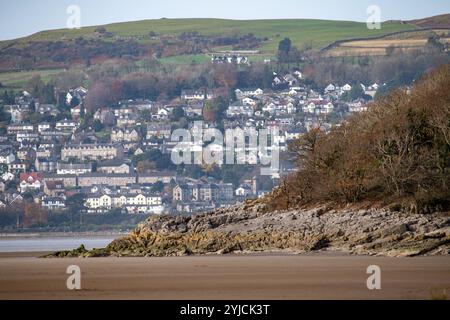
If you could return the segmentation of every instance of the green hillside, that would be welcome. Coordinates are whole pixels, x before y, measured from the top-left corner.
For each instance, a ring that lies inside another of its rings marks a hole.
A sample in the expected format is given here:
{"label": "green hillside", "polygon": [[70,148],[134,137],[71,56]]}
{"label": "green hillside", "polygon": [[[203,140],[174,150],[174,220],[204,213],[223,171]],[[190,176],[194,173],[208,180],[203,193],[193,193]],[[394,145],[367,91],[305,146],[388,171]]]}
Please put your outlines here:
{"label": "green hillside", "polygon": [[[230,50],[232,45],[207,45],[195,51],[190,51],[189,40],[184,42],[176,37],[182,34],[196,32],[204,38],[243,36],[253,34],[260,42],[251,50],[258,50],[259,54],[249,56],[250,62],[260,61],[273,58],[276,54],[279,42],[286,37],[290,38],[294,46],[300,48],[306,43],[311,44],[317,50],[337,40],[384,35],[394,32],[415,29],[415,25],[398,21],[383,22],[380,30],[369,30],[365,23],[344,21],[316,20],[236,20],[214,19],[160,19],[118,23],[101,26],[92,26],[79,29],[61,29],[44,31],[22,38],[0,42],[0,84],[6,87],[18,89],[23,87],[32,76],[39,74],[46,82],[53,75],[65,69],[84,68],[87,55],[94,65],[107,59],[121,57],[127,54],[137,61],[144,59],[155,52],[155,46],[169,50],[158,58],[159,62],[176,66],[194,63],[208,63],[210,59],[208,54],[217,50]],[[139,46],[135,51],[125,42],[120,40],[131,40]],[[99,27],[105,28],[99,33]]]}
{"label": "green hillside", "polygon": [[[416,28],[412,25],[400,22],[384,22],[380,30],[369,30],[365,23],[344,21],[316,20],[306,20],[302,19],[292,20],[235,20],[213,19],[159,19],[109,24],[104,26],[108,32],[112,32],[117,37],[135,37],[146,36],[151,30],[159,35],[176,35],[185,32],[196,31],[201,35],[236,34],[252,33],[260,37],[265,37],[269,39],[260,50],[265,51],[275,51],[280,38],[288,37],[292,40],[294,45],[300,46],[304,43],[311,41],[316,48],[324,46],[336,40],[358,37],[374,36]],[[74,30],[62,29],[40,32],[25,38],[22,38],[18,41],[33,41],[73,39],[79,37],[94,36],[97,27],[93,26]],[[149,40],[139,40],[144,42]]]}

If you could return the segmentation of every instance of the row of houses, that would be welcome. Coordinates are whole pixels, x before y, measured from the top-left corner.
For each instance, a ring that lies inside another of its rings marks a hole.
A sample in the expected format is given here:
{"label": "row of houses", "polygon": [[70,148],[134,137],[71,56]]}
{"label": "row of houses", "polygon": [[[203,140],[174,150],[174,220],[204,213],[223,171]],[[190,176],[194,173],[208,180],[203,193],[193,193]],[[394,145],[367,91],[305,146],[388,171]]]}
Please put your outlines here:
{"label": "row of houses", "polygon": [[61,161],[67,161],[71,159],[75,159],[83,161],[86,160],[95,160],[118,159],[123,159],[124,153],[123,146],[120,144],[80,144],[76,145],[72,144],[68,144],[63,146],[61,150]]}
{"label": "row of houses", "polygon": [[165,184],[167,184],[176,179],[176,173],[168,171],[161,171],[157,172],[142,174],[130,174],[106,173],[102,172],[79,174],[81,175],[69,174],[46,174],[39,172],[21,173],[19,179],[19,190],[23,193],[28,191],[41,190],[48,182],[52,182],[54,184],[61,185],[65,188],[90,187],[97,185],[106,185],[119,187],[136,184],[141,185],[152,185],[159,181]]}
{"label": "row of houses", "polygon": [[243,56],[234,54],[225,54],[223,55],[212,55],[211,58],[211,62],[214,64],[228,63],[229,64],[239,64],[237,65],[245,64],[249,64],[249,60],[247,56]]}
{"label": "row of houses", "polygon": [[52,124],[45,122],[35,125],[25,123],[21,123],[11,124],[7,126],[7,135],[16,135],[22,133],[22,134],[41,133],[49,130],[53,128],[59,132],[67,132],[71,133],[75,132],[79,125],[76,121],[65,119],[54,122],[56,123]]}
{"label": "row of houses", "polygon": [[222,183],[200,182],[188,182],[177,184],[173,189],[173,198],[172,196],[174,202],[212,202],[229,201],[233,200],[234,196],[234,189],[233,184],[229,183]]}
{"label": "row of houses", "polygon": [[126,210],[128,213],[143,214],[161,214],[165,208],[163,205],[161,195],[153,193],[145,193],[133,194],[117,192],[111,193],[95,192],[86,194],[85,206],[87,207],[88,212],[102,212],[117,208]]}
{"label": "row of houses", "polygon": [[[340,86],[336,84],[331,83],[325,87],[324,92],[326,94],[334,94],[341,95],[352,90],[352,85],[348,84],[348,83],[342,86]],[[369,85],[359,84],[361,88],[364,92],[365,94],[370,96],[373,98],[380,87],[380,85],[376,83],[375,83],[371,85]]]}

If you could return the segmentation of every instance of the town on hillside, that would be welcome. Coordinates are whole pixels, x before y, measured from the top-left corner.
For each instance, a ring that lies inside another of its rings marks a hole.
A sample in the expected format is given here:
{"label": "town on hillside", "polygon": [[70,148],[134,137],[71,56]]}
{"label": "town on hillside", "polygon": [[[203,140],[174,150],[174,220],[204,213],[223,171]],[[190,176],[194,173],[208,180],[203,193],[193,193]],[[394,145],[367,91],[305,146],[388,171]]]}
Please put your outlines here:
{"label": "town on hillside", "polygon": [[[380,87],[378,83],[368,84],[331,83],[322,91],[308,84],[300,70],[295,69],[285,74],[273,74],[272,87],[268,89],[239,87],[234,89],[229,100],[222,99],[213,87],[196,90],[182,89],[179,97],[169,103],[144,99],[121,100],[113,105],[101,105],[90,115],[84,105],[89,90],[81,86],[53,94],[64,99],[55,104],[42,103],[32,93],[24,91],[14,97],[6,96],[2,102],[1,117],[3,133],[0,137],[0,210],[9,210],[24,202],[31,203],[33,212],[59,212],[76,209],[86,213],[107,214],[115,210],[130,214],[169,214],[202,212],[232,205],[250,198],[260,197],[274,188],[284,176],[296,168],[289,154],[289,143],[313,128],[320,128],[325,131],[339,125],[349,113],[363,112]],[[261,165],[255,157],[246,157],[241,164],[224,164],[219,166],[195,165],[175,165],[171,160],[171,153],[178,142],[170,137],[177,128],[192,130],[194,121],[204,121],[206,127],[218,129],[223,132],[228,129],[240,129],[245,132],[276,127],[279,133],[276,145],[280,152],[280,169],[269,176],[259,174]],[[221,110],[212,114],[213,107]]]}

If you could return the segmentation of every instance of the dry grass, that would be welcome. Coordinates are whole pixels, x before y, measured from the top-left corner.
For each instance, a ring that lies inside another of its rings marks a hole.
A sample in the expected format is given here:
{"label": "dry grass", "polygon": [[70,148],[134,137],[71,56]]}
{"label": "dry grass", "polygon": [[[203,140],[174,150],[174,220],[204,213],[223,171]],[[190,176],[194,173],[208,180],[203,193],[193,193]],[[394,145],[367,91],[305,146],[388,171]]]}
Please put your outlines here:
{"label": "dry grass", "polygon": [[[323,56],[330,57],[359,56],[363,56],[367,55],[372,56],[382,56],[386,55],[386,48],[393,47],[406,51],[413,50],[424,50],[427,44],[427,39],[379,39],[377,40],[372,40],[352,41],[343,43],[337,47],[327,51]],[[443,38],[440,42],[446,43],[450,43],[450,38]]]}
{"label": "dry grass", "polygon": [[356,41],[346,42],[341,45],[341,47],[345,47],[368,48],[386,48],[390,46],[401,47],[413,47],[422,46],[426,45],[427,41],[426,39],[414,39],[392,40],[386,40],[370,40]]}
{"label": "dry grass", "polygon": [[431,289],[430,292],[431,300],[448,300],[447,291],[446,289]]}
{"label": "dry grass", "polygon": [[324,53],[324,56],[329,57],[361,56],[367,55],[372,56],[382,56],[386,55],[386,49],[390,47],[398,48],[406,51],[409,50],[419,50],[424,48],[427,44],[430,34],[435,33],[442,37],[441,40],[442,43],[450,43],[450,37],[448,37],[449,31],[445,29],[438,29],[434,30],[430,30],[404,33],[383,37],[382,39],[347,41],[340,44],[336,47]]}
{"label": "dry grass", "polygon": [[382,56],[386,54],[386,50],[383,48],[351,48],[337,47],[324,53],[325,58],[326,57],[335,57],[356,56]]}
{"label": "dry grass", "polygon": [[[336,57],[357,56],[386,56],[386,48],[353,48],[339,47],[328,51],[323,55],[326,57]],[[425,47],[411,47],[407,48],[401,48],[404,52],[420,50],[425,50]]]}

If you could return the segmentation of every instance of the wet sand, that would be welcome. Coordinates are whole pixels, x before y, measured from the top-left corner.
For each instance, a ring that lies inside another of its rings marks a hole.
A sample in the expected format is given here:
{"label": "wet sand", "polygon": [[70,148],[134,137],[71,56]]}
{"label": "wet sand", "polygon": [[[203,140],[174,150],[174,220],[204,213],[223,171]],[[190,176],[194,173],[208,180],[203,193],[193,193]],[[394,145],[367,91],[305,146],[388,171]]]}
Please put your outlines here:
{"label": "wet sand", "polygon": [[[17,254],[0,254],[0,299],[227,299],[406,299],[431,299],[441,295],[445,288],[450,295],[450,257],[387,258],[383,257],[349,256],[334,254],[294,255],[241,255],[152,258],[89,258],[45,259],[37,258],[37,253],[27,254],[23,253]],[[71,291],[66,288],[66,267],[73,264],[78,265],[82,270],[81,282],[82,290]],[[378,265],[381,269],[381,290],[368,290],[366,284],[367,277],[366,268],[370,265]]]}

